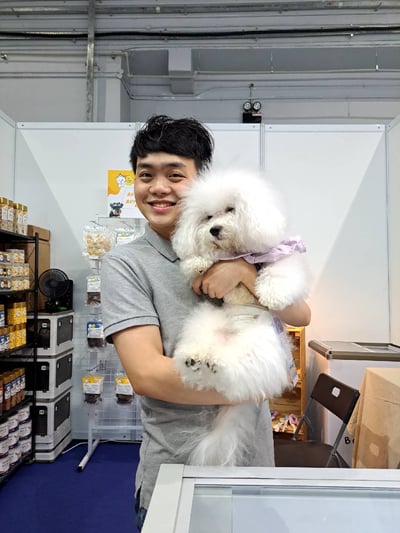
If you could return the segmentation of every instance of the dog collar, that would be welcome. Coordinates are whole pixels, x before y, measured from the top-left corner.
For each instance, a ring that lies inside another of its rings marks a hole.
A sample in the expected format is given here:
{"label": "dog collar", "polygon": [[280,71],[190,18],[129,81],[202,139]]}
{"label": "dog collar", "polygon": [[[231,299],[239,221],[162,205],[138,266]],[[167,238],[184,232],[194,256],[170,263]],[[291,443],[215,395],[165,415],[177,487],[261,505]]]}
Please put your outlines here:
{"label": "dog collar", "polygon": [[303,253],[306,251],[305,245],[301,238],[296,236],[286,240],[284,240],[276,246],[271,248],[265,252],[258,252],[242,254],[235,256],[228,257],[222,256],[218,257],[219,260],[229,260],[241,258],[245,259],[249,264],[273,263],[281,259],[286,256],[291,255],[296,252]]}

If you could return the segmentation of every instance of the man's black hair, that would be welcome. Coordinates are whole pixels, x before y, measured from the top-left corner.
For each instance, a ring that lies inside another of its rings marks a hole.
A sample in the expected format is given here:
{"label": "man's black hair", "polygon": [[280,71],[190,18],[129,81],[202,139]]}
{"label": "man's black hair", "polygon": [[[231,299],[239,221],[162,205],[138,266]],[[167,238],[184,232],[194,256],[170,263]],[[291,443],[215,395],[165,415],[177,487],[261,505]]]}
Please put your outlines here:
{"label": "man's black hair", "polygon": [[136,171],[137,161],[138,157],[142,158],[146,156],[150,153],[159,152],[164,152],[188,158],[193,159],[198,172],[205,170],[211,163],[214,146],[214,141],[211,134],[204,125],[194,118],[186,118],[176,119],[163,115],[158,115],[150,118],[136,136],[130,154],[130,160],[133,170]]}

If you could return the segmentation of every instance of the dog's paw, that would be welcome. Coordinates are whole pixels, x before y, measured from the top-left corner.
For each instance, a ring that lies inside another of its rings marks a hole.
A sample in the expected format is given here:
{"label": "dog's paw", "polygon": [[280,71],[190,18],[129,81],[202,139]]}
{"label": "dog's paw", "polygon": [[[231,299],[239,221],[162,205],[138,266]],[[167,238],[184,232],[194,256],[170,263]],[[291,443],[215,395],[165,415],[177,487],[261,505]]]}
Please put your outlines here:
{"label": "dog's paw", "polygon": [[190,387],[198,389],[208,389],[213,387],[213,378],[217,372],[218,369],[214,362],[210,353],[190,351],[192,352],[186,351],[186,353],[181,353],[173,359],[176,367],[184,383]]}
{"label": "dog's paw", "polygon": [[284,309],[295,302],[291,298],[286,297],[280,293],[276,294],[270,292],[267,296],[260,295],[258,299],[261,305],[273,311],[280,311]]}
{"label": "dog's paw", "polygon": [[197,372],[201,370],[202,364],[201,360],[197,357],[195,356],[191,356],[187,358],[186,359],[184,363],[187,368],[194,372]]}
{"label": "dog's paw", "polygon": [[219,368],[217,363],[213,361],[207,360],[205,364],[206,364],[207,369],[212,373],[215,374],[218,372],[218,368]]}
{"label": "dog's paw", "polygon": [[258,274],[255,287],[255,291],[259,301],[263,305],[273,310],[281,310],[290,305],[308,296],[309,286],[309,272],[308,268],[300,254],[294,254],[269,265],[263,267]]}
{"label": "dog's paw", "polygon": [[214,374],[217,373],[218,366],[215,362],[210,359],[201,357],[191,356],[185,359],[185,366],[190,369],[194,372],[196,372],[202,369],[205,371],[209,371]]}
{"label": "dog's paw", "polygon": [[203,258],[203,257],[196,256],[191,258],[182,260],[180,265],[183,272],[186,277],[190,279],[206,271],[213,264],[213,260]]}
{"label": "dog's paw", "polygon": [[297,287],[290,284],[290,281],[284,278],[277,278],[265,275],[257,279],[255,289],[256,294],[260,303],[264,306],[272,310],[281,310],[294,303],[305,295],[305,291],[301,291],[301,287]]}

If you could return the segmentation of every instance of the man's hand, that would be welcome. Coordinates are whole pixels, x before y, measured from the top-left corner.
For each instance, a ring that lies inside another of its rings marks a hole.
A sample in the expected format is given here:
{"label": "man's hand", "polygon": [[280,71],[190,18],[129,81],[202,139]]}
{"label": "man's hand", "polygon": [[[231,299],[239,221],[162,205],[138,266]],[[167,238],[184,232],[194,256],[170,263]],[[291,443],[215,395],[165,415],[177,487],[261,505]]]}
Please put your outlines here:
{"label": "man's hand", "polygon": [[[211,298],[217,298],[221,299],[241,283],[254,295],[254,290],[257,273],[255,266],[248,263],[242,258],[223,261],[214,264],[203,274],[196,277],[192,284],[192,288],[197,295],[205,294]],[[311,313],[309,306],[304,300],[302,300],[280,311],[274,311],[274,315],[281,319],[284,323],[294,326],[306,326],[310,323]]]}
{"label": "man's hand", "polygon": [[254,288],[254,283],[257,275],[256,268],[241,258],[231,260],[221,261],[214,264],[204,273],[196,277],[192,284],[192,288],[197,295],[205,294],[211,298],[217,298],[221,299],[241,283],[243,283],[253,294]]}

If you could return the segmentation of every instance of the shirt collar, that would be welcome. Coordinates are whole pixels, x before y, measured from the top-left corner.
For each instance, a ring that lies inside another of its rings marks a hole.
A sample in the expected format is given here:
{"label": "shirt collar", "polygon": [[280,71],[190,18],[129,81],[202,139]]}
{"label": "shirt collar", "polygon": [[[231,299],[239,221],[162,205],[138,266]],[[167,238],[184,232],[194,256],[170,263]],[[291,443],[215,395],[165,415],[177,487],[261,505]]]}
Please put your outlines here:
{"label": "shirt collar", "polygon": [[147,222],[145,229],[144,237],[151,246],[155,249],[162,255],[172,262],[175,262],[178,258],[175,252],[172,247],[171,241],[162,237],[151,228]]}

